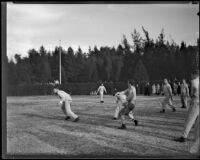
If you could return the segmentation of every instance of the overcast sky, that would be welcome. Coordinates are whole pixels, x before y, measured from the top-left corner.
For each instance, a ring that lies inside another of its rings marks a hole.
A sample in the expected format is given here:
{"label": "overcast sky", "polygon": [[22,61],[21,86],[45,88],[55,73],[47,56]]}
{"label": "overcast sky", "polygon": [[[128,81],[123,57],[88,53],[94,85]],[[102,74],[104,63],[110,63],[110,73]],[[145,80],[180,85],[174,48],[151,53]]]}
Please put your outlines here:
{"label": "overcast sky", "polygon": [[180,44],[182,40],[186,42],[186,44],[195,44],[197,39],[199,36],[199,17],[196,15],[199,10],[199,5],[185,4],[19,4],[7,3],[7,54],[9,58],[14,56],[17,53],[22,55],[22,57],[27,56],[27,50],[35,48],[37,51],[42,44],[48,50],[52,51],[55,47],[59,45],[59,40],[61,40],[61,45],[65,50],[71,45],[76,51],[79,45],[83,51],[87,52],[90,45],[93,48],[96,44],[98,48],[101,46],[118,46],[122,39],[123,34],[125,34],[130,44],[133,44],[131,38],[131,33],[133,32],[134,28],[141,33],[142,37],[144,37],[142,30],[142,25],[149,33],[151,38],[157,38],[163,27],[165,31],[166,40],[174,39],[177,44]]}

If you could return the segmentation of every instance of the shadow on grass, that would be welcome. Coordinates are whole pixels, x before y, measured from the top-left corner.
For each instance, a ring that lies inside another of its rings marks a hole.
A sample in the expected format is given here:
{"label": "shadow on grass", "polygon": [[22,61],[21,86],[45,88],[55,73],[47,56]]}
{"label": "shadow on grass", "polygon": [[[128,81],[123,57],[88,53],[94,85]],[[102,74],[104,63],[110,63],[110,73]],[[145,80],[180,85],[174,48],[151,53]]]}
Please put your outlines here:
{"label": "shadow on grass", "polygon": [[[91,126],[92,130],[91,131],[94,131],[96,126],[100,126],[105,127],[112,128],[117,130],[117,127],[116,129],[113,123],[113,125],[109,122],[117,123],[120,127],[120,123],[119,121],[115,121],[111,119],[111,116],[104,116],[104,115],[92,118],[90,114],[81,114],[80,117],[80,121],[76,123],[81,124],[85,124]],[[159,127],[147,125],[142,124],[144,125],[137,126],[139,127],[137,128],[132,128],[125,130],[125,131],[138,133],[140,135],[151,136],[163,139],[172,140],[176,137],[174,137],[171,135],[164,133],[160,133],[156,131],[156,128],[160,128]],[[64,121],[64,116],[47,116],[29,113],[24,113],[20,115],[26,116],[31,118],[34,117],[45,119],[57,120],[61,120]],[[77,129],[75,130],[82,132],[80,131],[90,132],[90,129],[91,128],[85,128],[85,130],[83,130],[81,129],[85,126],[80,125],[80,127],[76,128],[78,126],[76,125],[72,127]],[[169,150],[173,150],[177,152],[184,152],[183,150],[179,150],[172,148],[163,146],[165,147],[162,148],[165,148]],[[70,127],[66,125],[70,124],[70,125],[75,122],[71,122],[60,126],[64,128],[66,127]],[[151,131],[147,131],[141,129],[143,128],[138,128],[141,127],[139,126],[152,129]],[[152,144],[145,142],[144,141],[145,145],[151,146]],[[186,153],[184,153],[184,155],[189,155]],[[88,118],[89,115],[91,118]],[[102,122],[101,119],[104,119]],[[44,140],[42,137],[41,140]],[[85,156],[89,156],[91,155],[87,155]],[[48,134],[50,133],[45,133]],[[39,135],[34,135],[37,136]],[[141,144],[142,146],[142,141]],[[56,121],[55,123],[57,123]],[[151,128],[155,128],[153,129]],[[174,157],[173,155],[172,157]],[[92,120],[94,121],[91,121]],[[109,123],[111,124],[108,124]],[[103,134],[103,131],[102,132]]]}
{"label": "shadow on grass", "polygon": [[[162,121],[154,120],[144,120],[145,123],[140,123],[140,121],[138,117],[139,122],[139,126],[136,127],[132,122],[132,121],[129,122],[128,120],[127,124],[128,130],[131,130],[138,133],[138,134],[142,134],[147,136],[151,136],[164,139],[173,140],[175,137],[166,132],[162,133],[159,132],[159,130],[163,130],[170,131],[168,130],[180,132],[180,134],[182,130],[175,129],[177,128],[175,127],[180,126],[180,124],[175,124],[171,122]],[[79,114],[80,120],[77,122],[76,123],[81,124],[92,126],[94,126],[90,128],[95,128],[95,126],[99,126],[106,127],[114,129],[117,129],[121,124],[120,120],[114,120],[113,121],[112,116],[102,115],[95,115],[94,113],[94,117],[91,117],[91,114],[85,114],[81,113],[83,114]],[[47,116],[37,114],[27,113],[20,114],[29,118],[33,118],[31,117],[38,118],[56,120],[61,120],[67,122],[69,122],[65,125],[74,123],[71,119],[67,121],[64,120],[65,116],[57,116],[53,115]],[[151,131],[145,131],[147,128],[151,129]],[[134,129],[129,128],[130,125],[135,127],[133,128]],[[140,127],[144,127],[146,129],[145,130],[141,130],[144,129]],[[169,128],[167,128],[163,126],[167,126]],[[170,129],[169,127],[170,125]]]}

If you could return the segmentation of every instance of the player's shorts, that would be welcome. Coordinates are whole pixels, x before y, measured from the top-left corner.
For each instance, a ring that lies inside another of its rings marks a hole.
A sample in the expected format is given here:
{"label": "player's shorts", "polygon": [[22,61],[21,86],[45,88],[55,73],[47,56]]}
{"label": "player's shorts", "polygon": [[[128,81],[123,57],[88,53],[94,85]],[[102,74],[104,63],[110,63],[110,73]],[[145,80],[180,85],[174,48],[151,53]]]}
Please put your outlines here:
{"label": "player's shorts", "polygon": [[135,107],[136,106],[132,103],[127,103],[129,102],[123,104],[124,108],[121,109],[119,114],[122,115],[128,115],[130,111],[132,111]]}

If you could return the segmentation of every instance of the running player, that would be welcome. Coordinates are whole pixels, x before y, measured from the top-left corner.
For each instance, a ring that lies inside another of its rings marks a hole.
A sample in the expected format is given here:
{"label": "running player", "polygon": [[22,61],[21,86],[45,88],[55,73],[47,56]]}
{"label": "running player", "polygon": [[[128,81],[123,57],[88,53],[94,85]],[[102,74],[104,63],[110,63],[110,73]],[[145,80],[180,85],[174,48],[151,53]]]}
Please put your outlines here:
{"label": "running player", "polygon": [[[117,99],[116,100],[116,107],[113,119],[116,120],[117,120],[119,116],[119,112],[122,108],[123,107],[123,103],[126,103],[127,102],[126,97],[126,95],[121,93],[122,92],[117,92],[115,95]],[[134,125],[138,125],[138,121],[136,120],[135,119],[133,114],[133,110],[131,111],[130,111],[128,115],[131,120],[136,124]]]}
{"label": "running player", "polygon": [[164,84],[163,88],[164,96],[165,96],[162,102],[162,111],[161,109],[160,113],[164,113],[165,111],[166,104],[167,105],[169,105],[172,109],[174,113],[176,111],[175,107],[172,103],[173,98],[172,97],[172,90],[170,84],[169,84],[167,79],[164,79]]}
{"label": "running player", "polygon": [[187,116],[185,123],[184,130],[181,137],[174,139],[176,141],[181,142],[185,142],[187,139],[188,135],[191,130],[193,125],[195,124],[194,128],[196,129],[194,131],[195,135],[195,141],[190,149],[190,152],[193,153],[198,153],[199,151],[199,71],[195,71],[192,73],[191,88],[191,101]]}
{"label": "running player", "polygon": [[72,99],[70,95],[63,91],[58,89],[57,87],[54,87],[53,92],[57,95],[58,95],[61,100],[58,104],[60,107],[61,105],[61,108],[63,112],[66,116],[65,120],[67,120],[71,118],[73,118],[75,123],[76,122],[80,119],[79,118],[76,114],[72,112],[70,105],[72,103]]}
{"label": "running player", "polygon": [[[120,118],[122,123],[121,127],[118,128],[121,129],[126,129],[125,119],[125,115],[127,115],[135,108],[136,100],[136,89],[135,89],[133,80],[128,80],[128,89],[119,93],[127,95],[126,96],[126,102],[124,103],[123,104],[124,107],[120,110],[119,114],[119,118]],[[138,121],[136,120],[134,120],[136,126],[138,123]]]}

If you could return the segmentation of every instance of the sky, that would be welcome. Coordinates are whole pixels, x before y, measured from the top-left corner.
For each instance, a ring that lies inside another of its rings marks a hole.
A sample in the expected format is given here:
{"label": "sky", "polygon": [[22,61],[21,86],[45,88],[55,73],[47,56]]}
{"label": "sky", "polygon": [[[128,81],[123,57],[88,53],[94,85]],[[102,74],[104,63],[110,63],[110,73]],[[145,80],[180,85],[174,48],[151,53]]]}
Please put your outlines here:
{"label": "sky", "polygon": [[[65,49],[71,46],[76,51],[79,45],[84,52],[88,52],[89,45],[92,49],[96,45],[98,49],[102,46],[117,47],[122,41],[123,33],[127,38],[129,43],[133,45],[131,34],[136,29],[144,38],[144,34],[142,30],[142,26],[149,32],[149,36],[155,40],[161,32],[163,27],[166,37],[164,38],[170,42],[174,40],[179,46],[182,40],[188,45],[196,44],[197,39],[199,36],[199,16],[196,15],[199,10],[199,4],[193,5],[195,4],[14,4],[10,1],[7,5],[7,55],[9,59],[14,57],[16,53],[21,55],[23,57],[28,55],[28,50],[33,48],[37,50],[43,45],[47,51],[52,51],[60,44]],[[60,39],[62,43],[58,43]]]}

